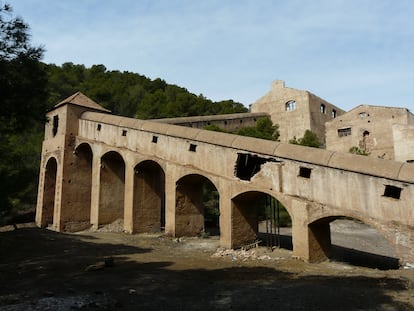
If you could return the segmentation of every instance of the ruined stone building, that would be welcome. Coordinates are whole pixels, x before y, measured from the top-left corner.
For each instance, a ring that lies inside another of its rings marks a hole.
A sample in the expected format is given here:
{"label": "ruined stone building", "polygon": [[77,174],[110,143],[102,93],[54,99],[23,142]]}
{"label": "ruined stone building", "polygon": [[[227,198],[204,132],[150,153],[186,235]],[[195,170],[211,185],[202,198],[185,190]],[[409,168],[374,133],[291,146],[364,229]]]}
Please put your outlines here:
{"label": "ruined stone building", "polygon": [[58,231],[77,231],[92,227],[96,229],[119,221],[125,233],[162,232],[171,236],[199,236],[207,226],[203,193],[204,185],[209,184],[218,194],[218,231],[221,247],[236,248],[257,241],[259,234],[259,212],[265,200],[271,199],[285,208],[291,219],[293,256],[312,262],[328,259],[331,247],[330,222],[338,218],[347,217],[357,219],[377,229],[392,246],[402,263],[414,263],[414,212],[412,208],[412,198],[414,194],[414,164],[398,162],[241,136],[114,115],[81,93],[77,93],[58,104],[46,114],[45,135],[42,147],[36,215],[36,225]]}
{"label": "ruined stone building", "polygon": [[269,114],[274,124],[278,124],[280,135],[279,140],[282,142],[288,142],[295,137],[298,138],[303,137],[306,130],[310,130],[316,134],[321,143],[325,144],[325,123],[334,119],[346,112],[321,98],[307,91],[290,88],[285,87],[285,81],[277,80],[272,83],[270,91],[251,105],[251,112],[257,113],[260,112],[265,112]]}
{"label": "ruined stone building", "polygon": [[242,128],[246,127],[255,126],[259,118],[269,117],[269,114],[264,112],[259,112],[257,113],[242,113],[230,114],[218,115],[200,116],[182,117],[172,118],[152,119],[152,121],[183,126],[202,129],[208,126],[213,125],[217,126],[226,131],[234,132]]}
{"label": "ruined stone building", "polygon": [[333,120],[326,123],[326,149],[334,151],[345,152],[349,152],[350,148],[357,147],[362,151],[374,157],[391,160],[395,160],[404,162],[414,160],[414,115],[405,108],[386,107],[366,105],[361,105]]}

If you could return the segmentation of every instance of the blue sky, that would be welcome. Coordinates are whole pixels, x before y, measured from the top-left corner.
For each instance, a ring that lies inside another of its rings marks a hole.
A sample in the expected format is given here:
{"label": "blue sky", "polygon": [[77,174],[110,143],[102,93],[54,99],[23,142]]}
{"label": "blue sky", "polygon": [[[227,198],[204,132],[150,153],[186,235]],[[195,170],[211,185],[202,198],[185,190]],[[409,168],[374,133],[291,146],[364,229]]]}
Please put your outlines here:
{"label": "blue sky", "polygon": [[347,111],[361,104],[366,104],[409,108],[414,113],[414,1],[410,0],[242,0],[81,0],[0,0],[11,4],[15,14],[20,16],[31,26],[32,42],[37,45],[44,45],[46,52],[43,61],[60,65],[66,61],[84,65],[103,64],[110,70],[129,71],[139,73],[153,79],[158,77],[214,100],[234,99],[248,106],[269,91],[271,82],[276,79],[285,80],[286,86],[309,91]]}

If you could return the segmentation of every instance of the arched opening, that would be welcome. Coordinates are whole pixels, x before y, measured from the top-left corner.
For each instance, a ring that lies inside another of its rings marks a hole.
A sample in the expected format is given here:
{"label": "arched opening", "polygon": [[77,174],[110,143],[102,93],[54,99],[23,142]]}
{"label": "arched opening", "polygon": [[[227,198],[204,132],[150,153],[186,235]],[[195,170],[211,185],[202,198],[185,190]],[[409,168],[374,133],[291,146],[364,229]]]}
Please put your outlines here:
{"label": "arched opening", "polygon": [[158,232],[164,229],[165,225],[165,175],[163,170],[158,163],[149,160],[139,163],[134,169],[134,183],[133,216],[133,233],[150,232]]}
{"label": "arched opening", "polygon": [[316,241],[315,246],[319,245],[320,250],[324,257],[336,261],[345,262],[353,265],[374,268],[383,270],[399,268],[399,260],[395,250],[378,230],[356,219],[347,217],[327,217],[314,222],[309,225],[309,229]]}
{"label": "arched opening", "polygon": [[56,188],[57,166],[57,162],[55,158],[50,158],[47,163],[45,169],[43,196],[43,198],[41,224],[42,227],[47,227],[53,225],[54,217],[55,193]]}
{"label": "arched opening", "polygon": [[116,231],[123,231],[123,225],[124,203],[125,179],[125,164],[123,159],[119,153],[112,151],[105,154],[101,159],[100,185],[99,206],[99,225],[114,224],[111,230]]}
{"label": "arched opening", "polygon": [[77,147],[73,155],[73,159],[71,163],[72,169],[71,167],[72,173],[69,180],[67,180],[70,195],[68,198],[69,201],[65,202],[65,219],[71,220],[65,222],[65,231],[79,231],[90,227],[91,203],[92,175],[92,162],[93,154],[91,148],[86,142]]}
{"label": "arched opening", "polygon": [[195,174],[191,174],[183,177],[176,182],[176,210],[175,236],[216,236],[220,234],[219,225],[219,193],[213,183],[207,178],[203,176]]}
{"label": "arched opening", "polygon": [[270,247],[279,247],[292,250],[291,225],[291,217],[280,201],[268,194],[256,191],[251,191],[239,195],[232,200],[232,213],[233,217],[232,222],[232,247],[237,248],[255,242]]}

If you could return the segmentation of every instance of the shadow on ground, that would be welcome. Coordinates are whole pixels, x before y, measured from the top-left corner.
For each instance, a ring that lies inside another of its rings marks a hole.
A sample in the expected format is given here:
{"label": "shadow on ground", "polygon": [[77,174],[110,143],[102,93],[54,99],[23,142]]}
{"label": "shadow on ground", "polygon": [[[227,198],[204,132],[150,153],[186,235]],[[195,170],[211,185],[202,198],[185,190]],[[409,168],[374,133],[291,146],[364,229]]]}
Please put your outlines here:
{"label": "shadow on ground", "polygon": [[[333,261],[342,262],[357,266],[383,270],[395,269],[399,269],[399,259],[397,258],[370,253],[359,250],[336,245],[332,245],[331,250],[328,258]],[[259,236],[262,242],[261,245],[266,246],[274,244],[279,246],[284,249],[293,250],[292,237],[288,235],[278,235],[262,234],[262,232]]]}
{"label": "shadow on ground", "polygon": [[[413,305],[393,300],[391,293],[406,292],[411,284],[402,279],[390,278],[335,276],[309,276],[279,271],[276,262],[274,267],[264,266],[249,267],[236,263],[232,266],[221,267],[218,259],[213,262],[214,266],[205,269],[177,268],[173,266],[182,259],[178,256],[171,257],[171,261],[159,261],[155,249],[126,245],[105,243],[100,239],[85,235],[62,234],[40,229],[21,229],[0,234],[0,310],[106,310],[367,310],[413,310]],[[103,260],[109,256],[114,258],[114,265],[96,269],[86,270],[87,266]],[[135,260],[131,260],[131,254],[140,254],[148,261]],[[182,253],[183,258],[190,255]]]}

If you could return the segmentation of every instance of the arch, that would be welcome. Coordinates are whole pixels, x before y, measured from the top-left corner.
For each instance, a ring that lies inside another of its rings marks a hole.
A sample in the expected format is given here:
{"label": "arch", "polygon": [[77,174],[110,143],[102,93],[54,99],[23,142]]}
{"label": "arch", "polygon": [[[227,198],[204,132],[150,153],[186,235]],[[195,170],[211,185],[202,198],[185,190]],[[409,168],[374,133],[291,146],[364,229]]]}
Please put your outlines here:
{"label": "arch", "polygon": [[165,174],[163,169],[157,162],[149,160],[145,160],[136,165],[134,169],[133,206],[133,233],[148,232],[154,232],[161,231],[165,226]]}
{"label": "arch", "polygon": [[376,224],[371,221],[365,221],[360,217],[340,215],[333,215],[320,218],[308,224],[308,229],[313,241],[311,251],[316,252],[321,260],[328,258],[334,260],[343,261],[355,265],[381,269],[395,269],[399,267],[399,260],[397,257],[397,251],[393,245],[388,239],[386,233]]}
{"label": "arch", "polygon": [[56,158],[52,157],[47,160],[45,168],[44,179],[43,199],[42,206],[41,227],[47,227],[54,224],[54,214],[55,198],[56,186],[57,170],[58,164]]}
{"label": "arch", "polygon": [[109,224],[115,221],[119,221],[123,222],[124,208],[125,177],[125,163],[121,155],[115,151],[110,151],[101,156],[100,176],[99,207],[99,225]]}
{"label": "arch", "polygon": [[71,163],[73,174],[70,174],[67,187],[70,194],[69,202],[65,202],[65,209],[68,209],[70,213],[66,218],[70,219],[70,221],[65,222],[65,231],[79,231],[90,227],[91,203],[92,179],[92,166],[93,154],[91,146],[87,143],[81,143],[74,149],[73,158]]}
{"label": "arch", "polygon": [[175,236],[193,236],[200,235],[219,234],[219,219],[220,215],[219,208],[219,192],[213,182],[208,178],[202,175],[196,174],[191,174],[181,177],[176,183],[176,197],[175,220]]}
{"label": "arch", "polygon": [[[284,208],[283,204],[272,195],[258,190],[244,192],[239,194],[232,199],[232,248],[236,248],[253,242],[261,239],[264,244],[271,247],[276,246],[292,249],[292,239],[287,235],[282,235],[280,229],[282,225],[286,225],[290,226],[292,221],[289,211]],[[283,223],[281,217],[281,213],[283,213]]]}

